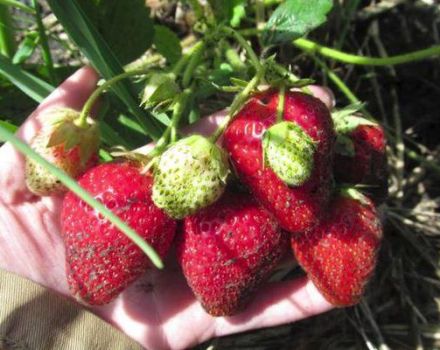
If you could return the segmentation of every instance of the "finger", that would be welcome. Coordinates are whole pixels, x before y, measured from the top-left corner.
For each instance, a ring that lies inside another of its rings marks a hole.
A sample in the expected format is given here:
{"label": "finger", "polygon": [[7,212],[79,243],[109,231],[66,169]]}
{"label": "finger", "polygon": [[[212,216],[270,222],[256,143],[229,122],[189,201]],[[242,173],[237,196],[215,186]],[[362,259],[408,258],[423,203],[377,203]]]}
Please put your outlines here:
{"label": "finger", "polygon": [[335,105],[335,97],[331,89],[327,87],[316,85],[309,85],[308,88],[314,97],[318,98],[319,99],[326,105],[329,110],[333,109]]}
{"label": "finger", "polygon": [[245,331],[255,329],[280,325],[297,321],[315,315],[326,312],[334,307],[325,300],[310,280],[304,277],[296,280],[269,284],[259,290],[259,291],[245,311],[233,317],[217,318],[215,322],[215,332],[216,336],[221,336]]}
{"label": "finger", "polygon": [[[49,95],[27,119],[19,129],[16,134],[19,138],[28,143],[35,135],[40,128],[45,112],[53,108],[60,107],[65,107],[80,110],[87,99],[95,88],[98,80],[98,75],[91,67],[85,67],[80,69],[71,76]],[[0,148],[0,157],[2,160],[2,165],[0,168],[0,187],[8,189],[7,193],[2,193],[2,197],[7,203],[12,203],[22,199],[27,199],[30,195],[26,188],[24,176],[24,158],[11,144],[7,143]]]}

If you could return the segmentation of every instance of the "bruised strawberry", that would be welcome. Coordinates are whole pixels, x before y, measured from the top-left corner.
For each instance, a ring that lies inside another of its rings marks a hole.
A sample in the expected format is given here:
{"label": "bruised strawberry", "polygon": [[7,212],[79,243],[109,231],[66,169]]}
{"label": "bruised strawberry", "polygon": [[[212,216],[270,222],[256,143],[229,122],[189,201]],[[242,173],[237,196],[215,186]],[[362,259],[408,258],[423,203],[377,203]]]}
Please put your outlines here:
{"label": "bruised strawberry", "polygon": [[334,170],[335,179],[339,182],[354,184],[361,184],[366,185],[364,190],[370,194],[377,204],[383,202],[386,198],[388,190],[387,181],[387,170],[386,141],[383,128],[379,125],[370,123],[366,124],[359,124],[352,128],[347,130],[339,135],[335,153]]}
{"label": "bruised strawberry", "polygon": [[[65,198],[62,210],[62,233],[66,250],[66,267],[71,293],[83,302],[94,305],[100,305],[112,301],[120,292],[141,275],[151,266],[148,257],[127,237],[118,229],[70,191]],[[79,184],[131,227],[154,248],[161,257],[165,256],[171,244],[175,231],[176,223],[161,210],[155,206],[151,198],[153,180],[151,175],[142,175],[139,168],[133,163],[124,162],[103,164],[91,169],[80,178]]]}
{"label": "bruised strawberry", "polygon": [[[97,154],[99,143],[99,131],[98,126],[93,119],[87,117],[87,122],[85,126],[80,126],[75,123],[79,120],[80,112],[66,108],[58,108],[48,112],[44,116],[43,124],[41,129],[31,141],[30,145],[37,153],[72,177],[77,178],[96,163],[98,159]],[[30,158],[26,158],[25,177],[28,189],[35,194],[41,196],[51,195],[61,193],[66,191],[66,187],[60,182],[58,178],[51,173],[43,166],[39,164]]]}
{"label": "bruised strawberry", "polygon": [[[317,224],[323,210],[327,204],[331,193],[333,148],[335,137],[331,116],[326,106],[319,100],[310,95],[299,92],[286,92],[284,107],[283,120],[295,125],[313,142],[313,148],[309,147],[310,142],[301,137],[304,146],[297,148],[302,156],[299,160],[298,164],[304,164],[302,169],[307,170],[310,163],[310,170],[304,172],[307,176],[300,177],[301,181],[288,185],[270,166],[266,165],[263,154],[262,139],[266,131],[276,123],[276,119],[278,100],[278,91],[270,90],[251,97],[226,130],[224,136],[224,145],[230,156],[233,165],[240,178],[247,186],[260,203],[273,214],[284,229],[291,232],[301,232]],[[308,153],[313,159],[306,161],[303,157]],[[300,135],[299,130],[295,133]],[[286,150],[291,153],[292,149]],[[276,155],[271,158],[276,159]]]}
{"label": "bruised strawberry", "polygon": [[189,285],[208,313],[215,316],[228,316],[237,313],[244,307],[254,291],[271,273],[285,253],[288,246],[288,238],[280,229],[275,219],[249,195],[226,192],[220,200],[193,216],[187,217],[184,222],[182,235],[178,244],[177,256]]}
{"label": "bruised strawberry", "polygon": [[371,200],[354,190],[350,190],[348,195],[340,195],[331,202],[329,211],[323,221],[316,227],[302,235],[293,235],[291,240],[292,248],[297,259],[315,285],[329,302],[336,306],[348,306],[358,303],[364,291],[365,287],[375,268],[377,252],[379,248],[382,236],[382,227],[374,206]]}

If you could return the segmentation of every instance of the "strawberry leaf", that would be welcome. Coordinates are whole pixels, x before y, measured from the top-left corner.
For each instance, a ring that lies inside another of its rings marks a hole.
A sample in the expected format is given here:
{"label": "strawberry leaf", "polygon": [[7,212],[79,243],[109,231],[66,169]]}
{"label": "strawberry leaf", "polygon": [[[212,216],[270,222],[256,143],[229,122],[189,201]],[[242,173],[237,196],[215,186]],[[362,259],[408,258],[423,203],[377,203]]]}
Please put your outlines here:
{"label": "strawberry leaf", "polygon": [[268,45],[282,44],[289,42],[305,35],[309,32],[325,22],[327,13],[331,10],[333,4],[332,0],[287,0],[279,5],[270,18],[265,28],[263,35],[263,44]]}
{"label": "strawberry leaf", "polygon": [[168,62],[172,64],[178,61],[182,54],[182,50],[181,46],[180,41],[176,34],[167,27],[160,25],[153,26],[155,30],[154,41],[154,45],[156,49]]}
{"label": "strawberry leaf", "polygon": [[121,0],[78,0],[78,2],[117,57],[123,63],[127,63],[137,58],[147,50],[151,46],[154,33],[154,27],[150,17],[150,13],[143,0],[119,1]]}

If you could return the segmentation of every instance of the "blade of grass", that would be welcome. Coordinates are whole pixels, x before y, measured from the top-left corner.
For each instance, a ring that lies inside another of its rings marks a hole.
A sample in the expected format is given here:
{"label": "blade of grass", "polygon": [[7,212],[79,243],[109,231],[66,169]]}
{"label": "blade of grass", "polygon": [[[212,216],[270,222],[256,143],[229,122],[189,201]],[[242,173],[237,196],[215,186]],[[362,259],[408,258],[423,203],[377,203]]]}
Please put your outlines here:
{"label": "blade of grass", "polygon": [[[112,51],[75,0],[68,1],[60,0],[48,0],[51,9],[70,37],[74,41],[81,51],[106,80],[123,73],[123,68]],[[130,91],[130,86],[125,82],[119,82],[112,87],[113,92],[126,104],[129,110],[137,119],[140,124],[148,135],[155,140],[160,137],[162,130],[156,121],[152,117],[148,118],[149,122],[146,124],[147,114],[142,111],[138,105],[134,96]]]}
{"label": "blade of grass", "polygon": [[86,191],[82,187],[78,185],[76,181],[70,177],[64,172],[50,163],[46,160],[6,129],[0,126],[0,140],[10,142],[16,149],[42,166],[59,179],[62,183],[79,197],[105,217],[128,237],[147,255],[155,266],[160,269],[164,267],[160,257],[151,246],[117,216],[109,210],[100,202],[95,199]]}
{"label": "blade of grass", "polygon": [[33,0],[32,2],[35,12],[35,18],[37,23],[37,27],[41,45],[43,59],[48,72],[51,83],[57,84],[57,81],[53,65],[53,62],[49,46],[45,28],[42,21],[41,12],[41,8],[37,0]]}
{"label": "blade of grass", "polygon": [[8,7],[4,5],[0,4],[0,53],[8,57],[12,57],[15,51],[14,34],[11,18]]}
{"label": "blade of grass", "polygon": [[40,102],[54,89],[51,85],[29,73],[23,70],[18,66],[12,64],[10,60],[6,57],[0,54],[0,73],[4,75],[8,79],[18,88],[31,98],[38,102]]}
{"label": "blade of grass", "polygon": [[0,120],[0,126],[6,129],[11,132],[17,132],[15,131],[19,128],[17,126],[10,123],[4,120]]}

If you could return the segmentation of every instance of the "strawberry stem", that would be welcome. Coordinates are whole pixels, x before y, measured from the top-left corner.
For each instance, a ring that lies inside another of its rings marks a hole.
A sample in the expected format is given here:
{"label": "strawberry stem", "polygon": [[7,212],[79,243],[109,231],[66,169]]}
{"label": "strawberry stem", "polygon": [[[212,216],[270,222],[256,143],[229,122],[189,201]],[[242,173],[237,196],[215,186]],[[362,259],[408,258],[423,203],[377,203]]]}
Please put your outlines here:
{"label": "strawberry stem", "polygon": [[194,46],[190,56],[189,62],[183,74],[182,82],[183,88],[187,88],[189,85],[193,76],[193,73],[195,69],[199,64],[201,60],[203,52],[207,44],[203,41],[201,41]]}
{"label": "strawberry stem", "polygon": [[79,127],[88,128],[87,118],[89,115],[91,110],[99,96],[111,86],[115,83],[126,78],[139,75],[143,75],[149,72],[148,70],[143,69],[139,70],[136,70],[123,73],[112,78],[104,83],[95,90],[90,96],[84,105],[80,115],[76,123]]}
{"label": "strawberry stem", "polygon": [[223,27],[222,29],[225,33],[226,34],[235,38],[239,44],[243,47],[249,56],[250,60],[256,71],[256,74],[261,76],[262,78],[264,75],[264,68],[255,52],[242,35],[236,31],[229,27]]}
{"label": "strawberry stem", "polygon": [[284,110],[285,102],[285,92],[286,88],[284,84],[283,84],[280,86],[279,97],[277,108],[276,122],[278,123],[282,121],[283,119]]}
{"label": "strawberry stem", "polygon": [[[425,59],[431,57],[440,55],[440,45],[436,45],[428,48],[393,56],[385,57],[376,57],[362,56],[348,53],[324,46],[310,40],[304,38],[300,38],[293,41],[293,45],[310,54],[318,53],[320,55],[341,62],[355,65],[376,66],[386,66],[403,64]],[[245,36],[258,35],[262,31],[254,28],[249,28],[240,30],[240,33]]]}
{"label": "strawberry stem", "polygon": [[157,268],[162,269],[164,265],[160,257],[152,246],[151,246],[132,229],[117,216],[109,210],[100,202],[94,198],[76,182],[73,178],[69,177],[66,173],[55,166],[42,157],[23,142],[6,129],[0,125],[0,139],[11,143],[17,150],[43,167],[60,180],[65,186],[93,208],[95,209],[125,234],[129,238],[148,256],[151,261]]}
{"label": "strawberry stem", "polygon": [[252,92],[258,85],[264,73],[263,71],[259,71],[246,86],[242,92],[236,95],[233,101],[229,110],[228,116],[225,118],[223,122],[217,129],[209,138],[211,142],[215,143],[233,119],[235,115],[246,101]]}
{"label": "strawberry stem", "polygon": [[187,102],[189,97],[193,92],[193,87],[184,90],[177,98],[173,108],[173,113],[171,122],[161,137],[156,144],[156,146],[148,153],[147,157],[151,159],[160,155],[165,149],[169,142],[167,141],[174,142],[177,140],[177,129],[182,115],[185,110]]}

